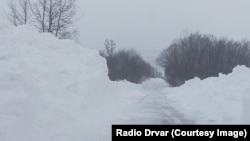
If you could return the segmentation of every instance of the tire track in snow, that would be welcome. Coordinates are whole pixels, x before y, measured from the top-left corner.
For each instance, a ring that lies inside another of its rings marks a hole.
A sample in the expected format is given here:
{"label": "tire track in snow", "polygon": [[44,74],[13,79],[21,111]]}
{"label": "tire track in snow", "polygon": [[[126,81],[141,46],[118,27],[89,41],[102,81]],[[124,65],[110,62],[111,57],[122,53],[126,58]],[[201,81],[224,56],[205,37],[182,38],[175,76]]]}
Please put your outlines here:
{"label": "tire track in snow", "polygon": [[126,121],[130,124],[189,124],[194,123],[190,120],[185,118],[182,114],[178,112],[170,105],[166,95],[168,95],[162,92],[161,91],[162,88],[155,87],[157,88],[148,88],[142,87],[141,90],[143,94],[141,95],[134,96],[130,97],[130,99],[134,105],[133,114]]}

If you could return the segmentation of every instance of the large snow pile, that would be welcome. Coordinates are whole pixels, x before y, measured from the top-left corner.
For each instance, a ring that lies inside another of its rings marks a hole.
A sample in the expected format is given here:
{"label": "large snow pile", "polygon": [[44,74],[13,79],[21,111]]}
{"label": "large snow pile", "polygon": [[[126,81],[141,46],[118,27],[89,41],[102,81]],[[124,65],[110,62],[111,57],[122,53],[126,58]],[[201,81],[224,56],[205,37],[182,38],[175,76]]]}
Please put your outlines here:
{"label": "large snow pile", "polygon": [[139,92],[138,86],[124,82],[118,83],[110,82],[107,77],[107,69],[105,60],[98,55],[98,51],[84,48],[69,40],[59,40],[49,34],[41,34],[29,26],[13,27],[1,22],[0,27],[0,117],[0,141],[74,141],[78,141],[111,140],[111,124],[126,122],[129,115],[133,116],[132,111],[134,110],[133,101],[128,102],[131,96],[139,96],[143,94]]}
{"label": "large snow pile", "polygon": [[197,78],[187,81],[183,86],[174,88],[168,88],[163,91],[166,93],[168,93],[167,98],[171,101],[171,105],[181,113],[189,119],[192,119],[194,123],[203,124],[250,124],[250,109],[249,111],[250,103],[250,69],[244,66],[237,66],[233,71],[233,73],[226,75],[220,74],[219,77],[213,77],[202,80]]}

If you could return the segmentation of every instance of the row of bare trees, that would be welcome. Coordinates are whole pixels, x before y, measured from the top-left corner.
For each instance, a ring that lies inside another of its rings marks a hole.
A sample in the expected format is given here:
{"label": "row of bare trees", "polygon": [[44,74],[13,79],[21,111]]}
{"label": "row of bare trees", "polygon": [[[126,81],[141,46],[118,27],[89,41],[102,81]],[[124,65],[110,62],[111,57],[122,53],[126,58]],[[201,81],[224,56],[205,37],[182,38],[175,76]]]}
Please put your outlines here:
{"label": "row of bare trees", "polygon": [[165,78],[168,83],[172,86],[179,86],[185,83],[185,81],[196,77],[203,79],[214,76],[218,76],[220,73],[227,74],[232,72],[233,68],[239,65],[244,65],[250,68],[250,42],[245,40],[240,41],[236,41],[225,38],[218,38],[212,35],[203,34],[197,33],[192,33],[189,35],[174,41],[169,47],[163,50],[157,59],[157,63],[164,68]]}
{"label": "row of bare trees", "polygon": [[76,0],[31,0],[18,0],[13,0],[8,3],[9,10],[8,15],[8,19],[13,25],[17,26],[25,24],[31,24],[37,27],[40,32],[48,32],[61,39],[73,39],[77,33],[76,30],[71,30],[74,20],[74,19],[76,12]]}
{"label": "row of bare trees", "polygon": [[[219,73],[227,74],[232,72],[234,67],[240,65],[244,65],[250,68],[250,42],[246,40],[238,41],[231,40],[226,38],[218,38],[214,35],[202,34],[198,33],[192,33],[181,38],[175,40],[170,44],[168,48],[164,49],[157,58],[156,63],[161,66],[164,70],[164,78],[170,85],[175,87],[184,84],[188,80],[192,79],[196,77],[203,79],[210,77],[215,77],[219,75]],[[132,50],[116,50],[116,45],[114,40],[106,40],[105,43],[104,49],[99,51],[100,55],[105,58],[106,58],[108,70],[108,75],[111,80],[116,81],[123,80],[127,80],[134,83],[140,83],[149,78],[155,78],[157,77],[162,78],[161,74],[141,57],[136,51]]]}

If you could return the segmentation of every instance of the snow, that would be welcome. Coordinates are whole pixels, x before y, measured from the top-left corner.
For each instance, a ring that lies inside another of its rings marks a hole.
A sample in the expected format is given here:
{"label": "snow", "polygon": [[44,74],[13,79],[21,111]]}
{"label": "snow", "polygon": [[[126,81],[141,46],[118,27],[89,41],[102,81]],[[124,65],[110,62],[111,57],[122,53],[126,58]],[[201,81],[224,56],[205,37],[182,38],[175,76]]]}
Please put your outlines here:
{"label": "snow", "polygon": [[136,90],[138,86],[125,82],[120,83],[110,82],[107,77],[107,69],[105,60],[98,55],[98,51],[84,48],[69,40],[59,40],[48,34],[38,34],[35,29],[27,26],[15,27],[9,26],[5,23],[0,23],[0,67],[0,141],[17,141],[34,140],[38,141],[51,140],[61,141],[76,140],[110,140],[111,123],[121,123],[127,121],[122,117],[127,117],[131,111],[132,102],[127,102],[130,95],[143,94]]}
{"label": "snow", "polygon": [[60,40],[47,33],[39,34],[35,28],[27,26],[13,27],[2,21],[0,25],[0,123],[0,141],[67,141],[71,140],[76,141],[101,141],[111,140],[111,124],[171,124],[194,123],[250,123],[249,119],[250,113],[249,108],[250,98],[248,94],[250,89],[249,83],[250,70],[244,67],[237,67],[232,74],[226,75],[222,75],[218,78],[209,78],[202,81],[196,78],[187,82],[182,87],[171,88],[161,79],[151,79],[140,85],[133,84],[126,81],[118,82],[112,82],[108,80],[106,63],[104,59],[100,57],[97,50],[85,48],[70,40]]}
{"label": "snow", "polygon": [[249,119],[250,115],[249,114],[250,112],[248,107],[250,106],[249,92],[250,84],[250,69],[244,66],[237,66],[233,71],[233,73],[226,75],[220,74],[219,77],[213,77],[202,80],[195,78],[186,82],[183,86],[174,88],[169,88],[164,90],[165,92],[170,94],[166,96],[171,102],[172,106],[178,111],[185,115],[187,119],[192,119],[198,124],[248,124],[250,123]]}

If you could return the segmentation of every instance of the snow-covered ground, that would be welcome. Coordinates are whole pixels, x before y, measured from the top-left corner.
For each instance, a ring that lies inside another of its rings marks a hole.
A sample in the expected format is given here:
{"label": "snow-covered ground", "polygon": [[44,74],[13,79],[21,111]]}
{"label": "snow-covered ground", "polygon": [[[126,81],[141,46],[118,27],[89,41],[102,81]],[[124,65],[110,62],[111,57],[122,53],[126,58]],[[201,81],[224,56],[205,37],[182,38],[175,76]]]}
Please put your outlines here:
{"label": "snow-covered ground", "polygon": [[112,82],[108,80],[105,60],[99,56],[97,50],[84,48],[70,40],[59,40],[48,34],[40,34],[34,29],[27,26],[13,27],[7,24],[1,21],[0,26],[0,118],[0,141],[83,141],[96,141],[100,140],[105,141],[111,140],[111,124],[168,124],[197,123],[250,123],[249,119],[250,113],[248,109],[250,101],[249,94],[249,83],[250,71],[242,66],[234,70],[234,73],[227,75],[221,75],[220,78],[210,78],[203,81],[196,79],[188,81],[186,84],[178,88],[169,88],[163,80],[159,79],[155,79],[149,80],[140,85],[132,84],[128,82]]}
{"label": "snow-covered ground", "polygon": [[244,66],[239,66],[234,69],[232,74],[226,75],[221,74],[217,77],[208,78],[204,80],[197,78],[187,81],[183,86],[175,88],[168,88],[163,91],[170,94],[166,96],[171,102],[173,107],[183,114],[189,119],[194,119],[195,123],[204,124],[250,124],[250,109],[249,111],[250,103],[250,69]]}

